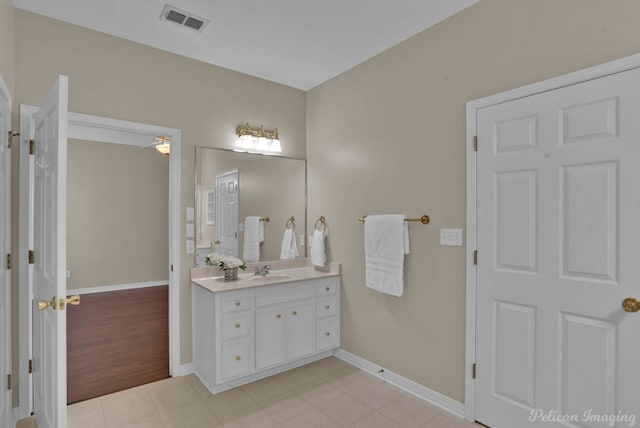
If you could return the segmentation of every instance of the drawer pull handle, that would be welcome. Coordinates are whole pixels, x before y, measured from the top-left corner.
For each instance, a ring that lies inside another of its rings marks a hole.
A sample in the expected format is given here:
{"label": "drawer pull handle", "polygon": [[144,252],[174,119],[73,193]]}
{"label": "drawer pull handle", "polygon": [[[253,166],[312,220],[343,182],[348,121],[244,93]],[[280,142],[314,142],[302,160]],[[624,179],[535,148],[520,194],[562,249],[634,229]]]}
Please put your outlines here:
{"label": "drawer pull handle", "polygon": [[240,326],[240,323],[236,323],[235,326],[236,328],[240,328],[241,324]]}
{"label": "drawer pull handle", "polygon": [[330,287],[326,287],[325,289],[326,291],[330,291]]}
{"label": "drawer pull handle", "polygon": [[236,301],[235,304],[236,306],[240,306],[241,304],[241,302],[240,301]]}
{"label": "drawer pull handle", "polygon": [[276,317],[278,319],[279,319],[283,316],[281,314],[277,314]]}
{"label": "drawer pull handle", "polygon": [[330,336],[330,332],[326,332],[325,334],[326,336]]}
{"label": "drawer pull handle", "polygon": [[240,361],[241,360],[241,356],[238,355],[235,357],[236,361]]}
{"label": "drawer pull handle", "polygon": [[330,308],[329,304],[328,306],[327,304],[325,307],[326,310],[329,310]]}
{"label": "drawer pull handle", "polygon": [[292,314],[292,315],[296,316],[294,315],[297,315],[297,311],[293,311]]}

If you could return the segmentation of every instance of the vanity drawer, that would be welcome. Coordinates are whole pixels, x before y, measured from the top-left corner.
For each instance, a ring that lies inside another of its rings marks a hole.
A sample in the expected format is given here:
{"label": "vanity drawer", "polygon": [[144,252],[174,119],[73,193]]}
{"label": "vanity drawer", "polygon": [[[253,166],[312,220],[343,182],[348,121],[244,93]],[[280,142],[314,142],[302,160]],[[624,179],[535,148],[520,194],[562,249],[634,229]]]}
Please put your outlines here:
{"label": "vanity drawer", "polygon": [[253,307],[253,295],[248,293],[244,294],[225,296],[221,297],[221,309],[223,313],[233,312],[234,311],[252,309]]}
{"label": "vanity drawer", "polygon": [[286,303],[297,300],[309,299],[313,298],[313,290],[312,286],[301,284],[294,285],[279,285],[268,288],[270,289],[258,290],[256,293],[256,306],[261,307],[270,305]]}
{"label": "vanity drawer", "polygon": [[322,351],[337,347],[339,344],[339,327],[336,316],[335,317],[317,321],[317,333],[316,337],[317,341],[317,351]]}
{"label": "vanity drawer", "polygon": [[332,316],[336,314],[337,306],[337,299],[335,295],[331,296],[318,298],[316,302],[316,313],[318,318],[324,318],[322,317]]}
{"label": "vanity drawer", "polygon": [[326,279],[321,281],[320,283],[316,284],[316,296],[322,296],[326,295],[335,294],[337,289],[337,281],[331,277],[330,279]]}
{"label": "vanity drawer", "polygon": [[253,333],[253,312],[249,311],[237,314],[227,315],[222,317],[222,333],[223,339],[228,339]]}
{"label": "vanity drawer", "polygon": [[222,380],[227,380],[236,377],[248,374],[254,371],[254,352],[253,337],[249,338],[236,340],[223,343],[222,348],[222,365],[221,376]]}

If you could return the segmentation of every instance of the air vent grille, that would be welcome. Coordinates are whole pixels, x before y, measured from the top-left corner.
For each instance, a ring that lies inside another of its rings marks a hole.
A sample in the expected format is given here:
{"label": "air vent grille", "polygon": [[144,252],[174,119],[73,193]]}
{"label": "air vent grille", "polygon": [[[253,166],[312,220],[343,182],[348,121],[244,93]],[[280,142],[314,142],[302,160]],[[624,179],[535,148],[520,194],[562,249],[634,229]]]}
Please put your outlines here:
{"label": "air vent grille", "polygon": [[171,5],[166,4],[160,17],[160,19],[166,21],[174,23],[201,33],[209,22],[209,20],[179,9]]}

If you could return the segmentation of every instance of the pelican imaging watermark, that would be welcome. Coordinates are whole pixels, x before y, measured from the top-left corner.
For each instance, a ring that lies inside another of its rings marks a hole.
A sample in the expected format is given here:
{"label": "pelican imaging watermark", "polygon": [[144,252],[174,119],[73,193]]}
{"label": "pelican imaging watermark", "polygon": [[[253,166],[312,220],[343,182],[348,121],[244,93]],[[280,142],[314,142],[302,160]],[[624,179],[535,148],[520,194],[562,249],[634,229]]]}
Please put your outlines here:
{"label": "pelican imaging watermark", "polygon": [[595,412],[591,409],[586,410],[581,414],[564,414],[554,410],[545,411],[541,409],[534,409],[530,411],[529,421],[532,422],[540,421],[545,422],[597,422],[606,423],[612,427],[618,422],[626,424],[626,426],[631,427],[635,426],[636,420],[636,414],[626,414],[619,411],[615,414],[600,414]]}

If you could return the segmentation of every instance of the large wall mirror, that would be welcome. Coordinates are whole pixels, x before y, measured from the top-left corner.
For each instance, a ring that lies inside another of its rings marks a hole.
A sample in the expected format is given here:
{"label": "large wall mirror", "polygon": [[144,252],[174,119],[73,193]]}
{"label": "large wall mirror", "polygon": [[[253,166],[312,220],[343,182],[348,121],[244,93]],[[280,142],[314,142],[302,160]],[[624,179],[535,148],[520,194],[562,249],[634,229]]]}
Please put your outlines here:
{"label": "large wall mirror", "polygon": [[251,216],[270,220],[261,222],[264,229],[264,239],[260,246],[259,261],[276,260],[280,258],[283,235],[289,219],[294,217],[300,257],[306,257],[306,246],[304,242],[306,234],[306,161],[301,159],[236,152],[230,150],[201,147],[196,147],[196,266],[204,266],[204,259],[212,250],[243,259],[245,219]]}

